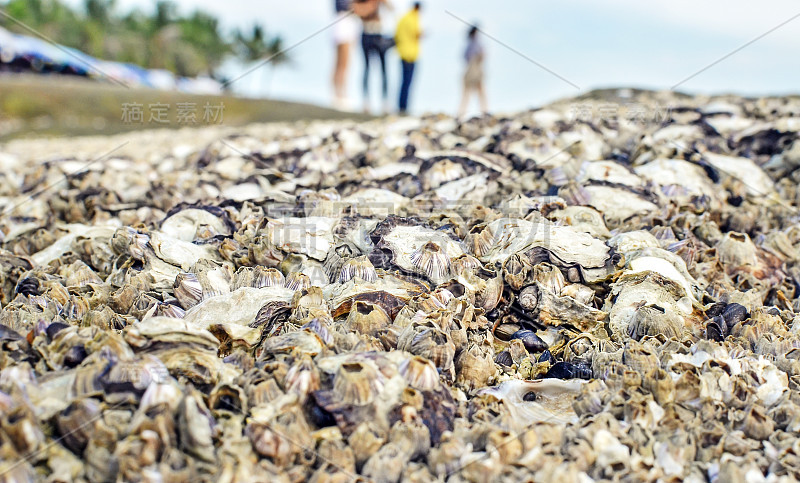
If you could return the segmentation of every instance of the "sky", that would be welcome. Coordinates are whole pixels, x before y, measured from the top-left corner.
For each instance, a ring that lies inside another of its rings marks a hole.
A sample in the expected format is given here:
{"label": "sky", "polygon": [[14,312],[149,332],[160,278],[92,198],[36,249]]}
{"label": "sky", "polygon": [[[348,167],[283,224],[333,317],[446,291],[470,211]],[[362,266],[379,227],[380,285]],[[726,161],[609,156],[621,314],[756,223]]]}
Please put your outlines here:
{"label": "sky", "polygon": [[[800,93],[800,3],[795,0],[645,0],[573,0],[561,2],[533,0],[429,0],[423,3],[422,22],[425,33],[411,100],[413,113],[454,112],[459,102],[467,26],[463,22],[477,22],[485,34],[481,39],[487,52],[487,91],[491,110],[498,112],[518,111],[600,87],[640,87],[666,90],[708,67],[676,88],[693,93],[736,93],[750,95]],[[333,95],[330,82],[334,59],[331,32],[325,29],[334,19],[332,0],[267,1],[231,0],[175,0],[183,11],[200,8],[218,15],[226,28],[249,27],[256,21],[283,37],[293,63],[273,69],[266,65],[234,82],[231,87],[238,94],[329,104]],[[350,96],[356,106],[361,106],[362,54],[358,45],[353,47],[348,83]],[[400,76],[400,61],[393,52],[388,60],[391,103],[395,105]],[[117,0],[122,9],[137,6],[149,9],[153,0]],[[229,62],[223,72],[233,78],[247,68]],[[391,0],[398,15],[408,10],[411,1]],[[372,93],[378,96],[378,70],[373,73]],[[393,28],[393,20],[386,22],[387,32]]]}

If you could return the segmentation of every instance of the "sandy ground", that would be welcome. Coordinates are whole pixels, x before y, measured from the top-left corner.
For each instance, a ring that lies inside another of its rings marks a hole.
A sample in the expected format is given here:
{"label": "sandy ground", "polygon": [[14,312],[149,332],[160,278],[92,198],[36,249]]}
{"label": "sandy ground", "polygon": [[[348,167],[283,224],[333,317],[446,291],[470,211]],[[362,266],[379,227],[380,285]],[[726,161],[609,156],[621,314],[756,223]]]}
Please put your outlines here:
{"label": "sandy ground", "polygon": [[196,128],[212,126],[241,126],[246,124],[262,122],[293,121],[309,119],[366,119],[362,114],[346,113],[308,104],[261,99],[251,99],[228,96],[193,95],[175,92],[123,87],[76,77],[0,73],[0,141],[25,137],[92,135],[105,135],[136,130]]}

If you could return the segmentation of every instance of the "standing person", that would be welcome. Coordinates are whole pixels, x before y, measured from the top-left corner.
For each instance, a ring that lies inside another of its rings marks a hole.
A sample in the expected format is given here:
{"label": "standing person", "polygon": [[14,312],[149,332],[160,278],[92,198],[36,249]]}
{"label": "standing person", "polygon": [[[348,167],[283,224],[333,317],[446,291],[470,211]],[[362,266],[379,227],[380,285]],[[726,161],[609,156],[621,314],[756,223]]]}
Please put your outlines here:
{"label": "standing person", "polygon": [[351,0],[334,0],[336,16],[336,20],[333,29],[333,35],[336,51],[336,57],[333,75],[333,80],[334,100],[333,104],[336,109],[345,110],[349,108],[346,94],[347,74],[349,64],[351,49],[356,40],[357,34],[357,20],[352,16],[351,5]]}
{"label": "standing person", "polygon": [[464,56],[466,63],[466,68],[463,79],[463,92],[458,115],[459,119],[465,114],[468,106],[470,94],[474,91],[478,96],[481,110],[484,114],[489,111],[484,88],[484,75],[483,66],[485,55],[485,51],[478,37],[479,31],[478,26],[474,26],[469,29],[467,47]]}
{"label": "standing person", "polygon": [[421,9],[421,2],[415,2],[412,10],[402,17],[398,24],[395,37],[398,53],[401,58],[402,66],[402,77],[399,101],[399,110],[400,114],[406,114],[408,107],[408,102],[410,90],[416,63],[419,53],[419,42],[422,35],[419,19],[419,13]]}
{"label": "standing person", "polygon": [[353,10],[362,20],[363,31],[361,41],[365,64],[364,68],[363,83],[364,113],[370,113],[369,90],[370,61],[375,55],[379,59],[382,79],[382,98],[385,112],[388,107],[388,85],[385,56],[386,52],[391,46],[382,33],[381,12],[381,7],[392,8],[388,0],[353,0]]}

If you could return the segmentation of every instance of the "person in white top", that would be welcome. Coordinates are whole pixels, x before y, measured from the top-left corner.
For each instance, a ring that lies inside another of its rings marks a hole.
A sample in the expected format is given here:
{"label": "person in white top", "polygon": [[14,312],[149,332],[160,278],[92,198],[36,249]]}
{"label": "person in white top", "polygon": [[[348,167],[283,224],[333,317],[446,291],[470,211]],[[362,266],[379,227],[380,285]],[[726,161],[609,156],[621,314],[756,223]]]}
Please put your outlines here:
{"label": "person in white top", "polygon": [[352,46],[356,42],[358,34],[358,20],[353,14],[350,0],[335,0],[336,20],[332,29],[334,42],[336,51],[335,56],[335,62],[332,81],[334,98],[332,107],[342,110],[348,110],[349,108],[346,90],[347,80],[347,74]]}

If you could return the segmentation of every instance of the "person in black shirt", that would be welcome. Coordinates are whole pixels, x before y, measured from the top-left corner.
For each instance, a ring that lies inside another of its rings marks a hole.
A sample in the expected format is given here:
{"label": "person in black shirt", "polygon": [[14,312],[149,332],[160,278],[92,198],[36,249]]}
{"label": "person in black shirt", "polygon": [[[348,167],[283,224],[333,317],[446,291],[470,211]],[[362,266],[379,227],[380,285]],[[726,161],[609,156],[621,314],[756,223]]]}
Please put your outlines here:
{"label": "person in black shirt", "polygon": [[391,39],[384,36],[382,32],[381,8],[385,7],[391,10],[393,5],[387,0],[354,0],[353,5],[354,12],[361,18],[363,27],[361,40],[365,63],[363,81],[364,113],[370,113],[369,98],[369,82],[370,60],[376,55],[380,63],[382,82],[383,111],[388,112],[388,82],[386,70],[386,60],[385,55],[388,49],[392,47],[394,43]]}

